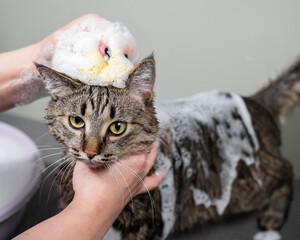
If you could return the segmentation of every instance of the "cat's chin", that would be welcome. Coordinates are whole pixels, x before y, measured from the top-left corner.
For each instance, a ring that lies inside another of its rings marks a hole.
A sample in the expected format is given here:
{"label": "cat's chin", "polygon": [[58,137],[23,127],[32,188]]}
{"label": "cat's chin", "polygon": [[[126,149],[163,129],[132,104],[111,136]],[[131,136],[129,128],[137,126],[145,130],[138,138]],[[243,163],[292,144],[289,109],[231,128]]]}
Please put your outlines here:
{"label": "cat's chin", "polygon": [[86,160],[80,159],[76,159],[76,161],[80,161],[86,163],[90,168],[95,169],[101,169],[106,167],[109,162],[94,162]]}
{"label": "cat's chin", "polygon": [[96,169],[96,170],[105,168],[105,164],[103,163],[88,163],[88,166],[92,169]]}

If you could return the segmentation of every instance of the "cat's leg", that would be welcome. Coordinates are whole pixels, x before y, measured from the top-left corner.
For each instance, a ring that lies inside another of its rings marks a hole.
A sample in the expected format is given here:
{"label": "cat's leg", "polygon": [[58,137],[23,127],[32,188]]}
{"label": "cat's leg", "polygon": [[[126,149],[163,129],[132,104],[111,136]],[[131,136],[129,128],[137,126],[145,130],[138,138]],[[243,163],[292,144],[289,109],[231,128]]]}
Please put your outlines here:
{"label": "cat's leg", "polygon": [[147,240],[154,239],[156,235],[160,235],[162,231],[163,225],[161,214],[161,202],[160,193],[158,189],[156,189],[152,191],[151,190],[152,202],[148,194],[143,194],[136,197],[126,206],[114,224],[114,227],[122,232],[122,240]]}
{"label": "cat's leg", "polygon": [[292,193],[292,184],[286,183],[279,188],[274,191],[267,206],[264,211],[260,214],[259,219],[259,226],[264,229],[268,230],[275,229],[280,229],[284,223],[287,215],[291,199]]}
{"label": "cat's leg", "polygon": [[269,153],[263,153],[261,156],[261,170],[265,173],[265,177],[264,181],[265,185],[264,190],[269,200],[264,210],[259,217],[259,225],[261,228],[269,230],[274,229],[280,229],[284,223],[285,219],[287,215],[290,204],[292,197],[292,186],[293,176],[292,167],[289,161],[280,157],[272,155]]}

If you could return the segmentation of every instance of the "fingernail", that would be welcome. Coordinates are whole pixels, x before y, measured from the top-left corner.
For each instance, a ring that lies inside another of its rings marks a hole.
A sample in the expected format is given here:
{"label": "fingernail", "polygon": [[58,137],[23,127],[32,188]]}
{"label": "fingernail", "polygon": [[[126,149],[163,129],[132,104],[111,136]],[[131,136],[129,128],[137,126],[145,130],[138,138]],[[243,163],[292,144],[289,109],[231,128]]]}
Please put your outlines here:
{"label": "fingernail", "polygon": [[153,174],[158,175],[163,175],[163,176],[167,175],[169,168],[170,167],[166,167],[161,171],[155,171],[155,173]]}

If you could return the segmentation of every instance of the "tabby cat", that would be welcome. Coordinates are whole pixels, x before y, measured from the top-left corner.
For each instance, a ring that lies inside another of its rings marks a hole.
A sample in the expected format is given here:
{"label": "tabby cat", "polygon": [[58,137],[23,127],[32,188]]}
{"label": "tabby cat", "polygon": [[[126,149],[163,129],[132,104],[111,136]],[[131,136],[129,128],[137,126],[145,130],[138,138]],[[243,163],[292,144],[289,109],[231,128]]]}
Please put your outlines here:
{"label": "tabby cat", "polygon": [[[292,196],[292,165],[280,155],[280,134],[278,117],[299,98],[300,90],[300,61],[267,87],[250,97],[242,97],[233,93],[224,93],[216,91],[198,94],[189,98],[167,102],[154,106],[153,97],[153,87],[155,79],[155,62],[152,55],[139,63],[128,78],[126,87],[122,89],[111,87],[91,86],[42,65],[36,65],[52,97],[48,106],[46,119],[51,132],[64,147],[65,160],[78,160],[87,162],[92,166],[100,166],[125,157],[147,151],[156,140],[160,139],[160,146],[155,166],[169,167],[168,174],[158,188],[151,192],[155,205],[155,215],[150,214],[151,202],[149,196],[145,194],[136,197],[128,204],[112,226],[121,233],[121,238],[126,240],[165,239],[170,233],[187,230],[207,221],[229,215],[260,209],[259,226],[264,229],[280,229],[285,220]],[[64,207],[73,199],[72,178],[72,171],[60,171],[57,182],[62,193],[60,206]],[[84,128],[85,123],[90,128]]]}

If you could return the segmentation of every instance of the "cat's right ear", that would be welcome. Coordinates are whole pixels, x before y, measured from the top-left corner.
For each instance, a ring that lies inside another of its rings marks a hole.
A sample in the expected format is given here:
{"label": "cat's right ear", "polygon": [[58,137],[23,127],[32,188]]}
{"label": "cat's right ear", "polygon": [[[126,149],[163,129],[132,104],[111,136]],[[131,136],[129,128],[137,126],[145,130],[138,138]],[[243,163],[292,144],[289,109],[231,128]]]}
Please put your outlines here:
{"label": "cat's right ear", "polygon": [[34,63],[43,79],[45,84],[46,89],[48,90],[51,95],[55,98],[66,94],[66,92],[74,90],[80,86],[84,84],[79,81],[79,80],[72,79],[72,78],[62,73],[60,73],[50,68],[40,64],[36,63]]}
{"label": "cat's right ear", "polygon": [[154,95],[153,93],[153,89],[155,81],[155,62],[153,54],[147,58],[141,61],[136,67],[130,75],[129,78],[129,83],[128,87],[131,91],[132,92],[137,95],[140,96],[144,103],[146,104],[151,101],[152,101]]}

